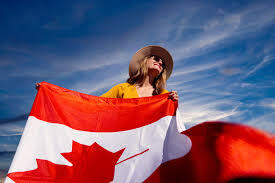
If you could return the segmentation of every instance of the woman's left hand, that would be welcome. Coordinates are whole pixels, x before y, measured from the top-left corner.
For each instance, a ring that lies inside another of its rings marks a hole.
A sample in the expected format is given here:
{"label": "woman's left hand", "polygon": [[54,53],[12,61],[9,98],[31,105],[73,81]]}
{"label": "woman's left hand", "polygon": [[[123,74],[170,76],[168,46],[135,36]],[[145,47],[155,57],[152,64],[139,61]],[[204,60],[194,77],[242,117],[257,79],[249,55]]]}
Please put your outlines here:
{"label": "woman's left hand", "polygon": [[171,91],[169,95],[169,98],[173,100],[174,101],[178,101],[178,96],[177,91]]}

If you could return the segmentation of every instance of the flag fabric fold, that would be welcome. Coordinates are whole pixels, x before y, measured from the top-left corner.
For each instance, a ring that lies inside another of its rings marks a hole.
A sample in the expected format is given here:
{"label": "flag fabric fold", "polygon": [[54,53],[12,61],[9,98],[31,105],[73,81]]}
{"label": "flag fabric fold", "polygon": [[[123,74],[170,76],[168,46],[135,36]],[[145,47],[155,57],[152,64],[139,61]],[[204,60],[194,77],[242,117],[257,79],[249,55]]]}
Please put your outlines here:
{"label": "flag fabric fold", "polygon": [[217,183],[255,181],[275,181],[275,140],[273,135],[261,131],[244,125],[221,122],[205,122],[186,130],[181,120],[177,109],[178,103],[168,99],[168,94],[132,99],[120,99],[97,97],[69,90],[43,81],[40,86],[25,128],[8,174],[5,183],[16,182],[20,183],[57,182],[170,182],[197,183]]}

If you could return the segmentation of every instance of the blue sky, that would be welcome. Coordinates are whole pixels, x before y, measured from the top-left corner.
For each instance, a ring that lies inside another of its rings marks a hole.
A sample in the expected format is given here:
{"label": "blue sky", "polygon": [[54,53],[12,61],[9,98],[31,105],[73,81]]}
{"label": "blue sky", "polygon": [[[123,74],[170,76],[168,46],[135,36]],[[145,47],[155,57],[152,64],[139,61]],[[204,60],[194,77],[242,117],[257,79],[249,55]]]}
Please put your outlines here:
{"label": "blue sky", "polygon": [[203,121],[216,120],[228,121],[250,125],[275,134],[275,10],[275,1],[271,0],[245,1],[183,1],[91,1],[86,0],[70,1],[8,1],[0,4],[0,20],[1,24],[0,35],[0,164],[0,170],[7,170],[12,157],[10,154],[15,151],[26,122],[26,116],[30,111],[36,92],[34,85],[37,82],[46,81],[70,89],[94,95],[99,95],[105,92],[113,86],[126,80],[128,75],[128,63],[132,56],[138,49],[148,45],[160,45],[168,49],[174,58],[174,70],[171,77],[168,81],[168,90],[177,90],[180,97],[179,104],[182,117],[188,128]]}

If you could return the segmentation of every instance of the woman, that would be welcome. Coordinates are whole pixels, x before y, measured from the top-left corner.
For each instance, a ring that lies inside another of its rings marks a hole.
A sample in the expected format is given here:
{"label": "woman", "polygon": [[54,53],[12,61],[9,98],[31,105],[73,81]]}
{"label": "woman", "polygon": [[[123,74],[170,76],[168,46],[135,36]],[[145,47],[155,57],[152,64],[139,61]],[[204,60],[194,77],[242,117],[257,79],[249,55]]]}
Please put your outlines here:
{"label": "woman", "polygon": [[[123,83],[115,86],[100,97],[119,98],[130,98],[147,97],[160,94],[169,93],[166,89],[166,81],[170,76],[172,72],[173,66],[173,61],[172,57],[169,52],[165,49],[159,46],[147,46],[142,48],[135,53],[129,65],[129,78],[127,79],[127,83]],[[169,99],[170,98],[175,101],[178,100],[178,95],[176,91],[172,91],[169,95]]]}

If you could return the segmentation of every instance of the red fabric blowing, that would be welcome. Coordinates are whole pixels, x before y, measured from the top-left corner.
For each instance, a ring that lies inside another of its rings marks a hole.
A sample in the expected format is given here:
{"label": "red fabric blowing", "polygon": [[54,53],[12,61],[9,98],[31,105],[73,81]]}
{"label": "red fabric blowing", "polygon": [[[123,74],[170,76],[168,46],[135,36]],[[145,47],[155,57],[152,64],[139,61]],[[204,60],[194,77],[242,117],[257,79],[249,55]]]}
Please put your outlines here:
{"label": "red fabric blowing", "polygon": [[220,122],[206,122],[195,126],[183,132],[186,135],[191,139],[192,143],[191,151],[185,156],[181,158],[164,163],[147,179],[147,182],[177,182],[200,183],[253,182],[275,182],[275,136],[247,126],[236,124]]}

